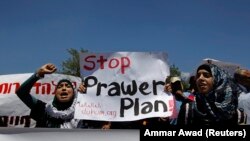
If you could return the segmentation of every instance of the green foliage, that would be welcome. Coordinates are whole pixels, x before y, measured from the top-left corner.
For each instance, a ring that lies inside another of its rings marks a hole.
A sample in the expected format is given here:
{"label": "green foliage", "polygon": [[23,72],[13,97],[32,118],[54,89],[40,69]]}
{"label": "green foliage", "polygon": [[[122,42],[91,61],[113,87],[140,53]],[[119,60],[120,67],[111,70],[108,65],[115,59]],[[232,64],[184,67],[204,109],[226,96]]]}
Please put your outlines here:
{"label": "green foliage", "polygon": [[[70,56],[71,57],[66,60],[62,62],[62,71],[61,69],[60,73],[70,75],[81,77],[80,70],[80,66],[79,62],[80,64],[79,58],[80,58],[79,54],[81,54],[75,49],[71,48],[67,50],[70,55]],[[80,52],[88,52],[87,50],[81,49]]]}
{"label": "green foliage", "polygon": [[180,77],[181,75],[181,71],[180,73],[178,66],[177,68],[174,64],[170,66],[170,76],[174,76],[172,77],[176,76]]}

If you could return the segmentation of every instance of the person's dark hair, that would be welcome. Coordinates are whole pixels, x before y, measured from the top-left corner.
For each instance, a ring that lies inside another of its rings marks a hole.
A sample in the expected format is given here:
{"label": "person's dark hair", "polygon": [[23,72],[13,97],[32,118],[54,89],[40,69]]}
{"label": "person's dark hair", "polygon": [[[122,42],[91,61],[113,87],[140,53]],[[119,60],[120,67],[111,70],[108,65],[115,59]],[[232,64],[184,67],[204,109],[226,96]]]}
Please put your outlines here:
{"label": "person's dark hair", "polygon": [[195,78],[196,79],[194,75],[192,75],[189,79],[189,85],[188,90],[190,90],[194,89],[196,92],[197,89],[196,82]]}
{"label": "person's dark hair", "polygon": [[210,73],[212,73],[210,66],[207,64],[203,64],[199,66],[197,70],[197,72],[202,69],[203,69],[209,72]]}
{"label": "person's dark hair", "polygon": [[173,83],[171,83],[172,87],[172,88],[173,93],[177,93],[175,92],[179,90],[183,91],[183,90],[182,86],[181,81],[177,81]]}

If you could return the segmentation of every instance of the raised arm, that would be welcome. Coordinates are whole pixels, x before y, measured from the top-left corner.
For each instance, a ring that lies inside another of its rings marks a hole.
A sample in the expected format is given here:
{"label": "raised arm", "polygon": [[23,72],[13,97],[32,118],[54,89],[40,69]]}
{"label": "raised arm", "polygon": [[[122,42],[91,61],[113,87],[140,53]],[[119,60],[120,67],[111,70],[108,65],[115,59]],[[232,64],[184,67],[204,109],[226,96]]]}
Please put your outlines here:
{"label": "raised arm", "polygon": [[16,92],[17,96],[31,109],[34,107],[37,102],[37,99],[30,94],[30,91],[35,83],[37,81],[41,78],[43,78],[45,74],[50,74],[56,71],[56,67],[52,64],[49,63],[42,66],[42,67],[38,69],[36,73],[35,73],[23,83],[20,87]]}

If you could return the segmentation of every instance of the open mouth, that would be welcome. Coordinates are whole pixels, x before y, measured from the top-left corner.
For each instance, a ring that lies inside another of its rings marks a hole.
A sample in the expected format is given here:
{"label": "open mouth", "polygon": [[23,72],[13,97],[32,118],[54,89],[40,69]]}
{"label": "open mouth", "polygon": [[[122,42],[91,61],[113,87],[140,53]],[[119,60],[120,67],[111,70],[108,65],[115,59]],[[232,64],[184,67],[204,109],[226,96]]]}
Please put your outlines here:
{"label": "open mouth", "polygon": [[68,96],[68,93],[62,93],[59,95],[63,98]]}

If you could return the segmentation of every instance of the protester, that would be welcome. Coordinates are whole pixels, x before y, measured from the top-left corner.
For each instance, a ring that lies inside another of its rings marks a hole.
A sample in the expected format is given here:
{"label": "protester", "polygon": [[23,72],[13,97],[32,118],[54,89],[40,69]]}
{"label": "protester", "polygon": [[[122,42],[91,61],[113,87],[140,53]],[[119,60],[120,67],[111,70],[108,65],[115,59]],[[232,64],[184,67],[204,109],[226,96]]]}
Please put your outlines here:
{"label": "protester", "polygon": [[35,83],[35,82],[44,77],[45,74],[50,74],[54,73],[57,69],[55,65],[50,63],[48,63],[39,68],[33,75],[24,82],[16,92],[17,96],[31,109],[30,117],[36,121],[36,127],[42,127],[65,128],[78,128],[82,127],[82,121],[78,120],[79,119],[74,119],[74,113],[77,95],[75,90],[70,80],[66,79],[63,79],[58,82],[56,86],[55,96],[52,102],[46,103],[38,99],[37,99],[30,94],[29,94],[31,89]]}
{"label": "protester", "polygon": [[[194,94],[197,90],[196,82],[195,77],[193,74],[191,77],[190,75],[189,82],[189,88],[188,86],[187,90],[190,94]],[[191,99],[192,99],[192,98],[191,97]]]}
{"label": "protester", "polygon": [[[242,119],[242,121],[249,125],[250,123],[250,71],[246,69],[239,69],[235,72],[234,77],[236,81],[239,85],[242,91],[239,96],[239,107],[240,111],[244,111],[247,117],[243,118]],[[243,121],[246,120],[248,121]],[[241,116],[243,117],[245,116]]]}
{"label": "protester", "polygon": [[166,78],[165,82],[164,91],[168,93],[172,93],[174,97],[175,101],[175,103],[173,113],[169,118],[168,116],[169,121],[171,125],[176,125],[177,123],[177,119],[179,112],[181,106],[183,102],[190,102],[193,100],[188,96],[190,96],[190,92],[185,92],[183,85],[183,83],[180,78],[181,77],[174,76],[170,76]]}
{"label": "protester", "polygon": [[236,71],[234,75],[234,77],[237,83],[238,82],[242,87],[243,88],[244,86],[245,91],[248,91],[249,93],[250,89],[250,70],[244,69],[240,69],[236,70]]}
{"label": "protester", "polygon": [[194,125],[198,126],[211,125],[223,126],[230,125],[238,125],[238,116],[237,112],[238,102],[238,96],[239,92],[236,84],[228,73],[223,70],[215,65],[211,64],[203,64],[198,67],[196,74],[196,79],[197,92],[195,92],[194,101],[192,102],[188,102],[182,105],[178,118],[178,125]]}

